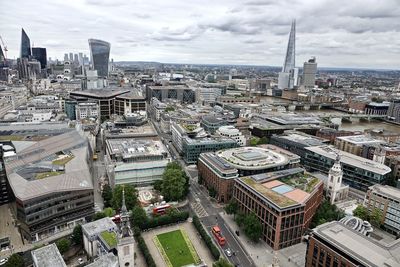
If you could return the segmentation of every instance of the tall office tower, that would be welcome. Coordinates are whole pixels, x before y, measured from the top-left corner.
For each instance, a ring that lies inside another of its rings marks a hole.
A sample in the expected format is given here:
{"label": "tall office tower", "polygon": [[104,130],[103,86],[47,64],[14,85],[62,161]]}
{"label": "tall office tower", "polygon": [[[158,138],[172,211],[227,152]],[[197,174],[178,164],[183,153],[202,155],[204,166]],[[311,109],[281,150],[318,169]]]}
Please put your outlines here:
{"label": "tall office tower", "polygon": [[73,53],[69,53],[69,61],[72,62],[73,62]]}
{"label": "tall office tower", "polygon": [[79,64],[82,65],[83,65],[83,54],[81,51],[78,55]]}
{"label": "tall office tower", "polygon": [[309,90],[314,88],[315,82],[315,78],[317,70],[317,64],[316,59],[317,58],[313,57],[312,58],[307,61],[309,62],[304,62],[303,71],[303,77],[302,81],[305,88]]}
{"label": "tall office tower", "polygon": [[74,54],[74,63],[79,63],[78,54]]}
{"label": "tall office tower", "polygon": [[21,38],[21,43],[20,58],[29,58],[32,54],[31,49],[30,40],[28,36],[22,27]]}
{"label": "tall office tower", "polygon": [[34,47],[32,48],[32,52],[33,58],[34,58],[39,61],[41,65],[41,69],[45,69],[47,65],[47,55],[46,48]]}
{"label": "tall office tower", "polygon": [[285,88],[291,89],[295,86],[297,85],[297,79],[298,71],[295,67],[295,43],[296,27],[296,23],[294,19],[291,26],[291,30],[289,36],[289,40],[286,53],[284,64],[282,70],[279,74],[278,81],[278,88],[281,89],[287,89]]}
{"label": "tall office tower", "polygon": [[67,61],[69,61],[68,54],[69,53],[65,53],[64,56],[64,62]]}
{"label": "tall office tower", "polygon": [[0,44],[0,67],[2,67],[6,65],[6,59],[2,48]]}
{"label": "tall office tower", "polygon": [[100,40],[94,39],[90,39],[88,40],[90,49],[91,57],[91,61],[93,69],[98,71],[98,76],[101,77],[107,77],[108,75],[108,69],[110,50],[110,43]]}

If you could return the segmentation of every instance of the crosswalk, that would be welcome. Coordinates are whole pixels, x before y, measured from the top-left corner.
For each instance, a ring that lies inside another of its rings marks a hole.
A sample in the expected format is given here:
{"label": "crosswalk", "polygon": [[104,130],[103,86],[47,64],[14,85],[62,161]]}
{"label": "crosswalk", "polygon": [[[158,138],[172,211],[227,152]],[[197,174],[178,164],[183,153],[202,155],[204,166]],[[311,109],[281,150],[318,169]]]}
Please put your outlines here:
{"label": "crosswalk", "polygon": [[200,218],[208,216],[208,213],[207,212],[201,204],[202,203],[196,202],[190,204],[192,208]]}

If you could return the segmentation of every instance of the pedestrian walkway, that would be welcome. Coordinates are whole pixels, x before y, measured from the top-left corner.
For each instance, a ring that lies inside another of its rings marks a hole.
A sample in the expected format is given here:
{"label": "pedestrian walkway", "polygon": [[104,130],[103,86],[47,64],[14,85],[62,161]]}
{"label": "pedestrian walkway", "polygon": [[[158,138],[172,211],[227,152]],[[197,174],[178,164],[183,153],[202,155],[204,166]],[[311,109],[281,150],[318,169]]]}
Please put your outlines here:
{"label": "pedestrian walkway", "polygon": [[[253,260],[256,266],[261,267],[270,267],[274,256],[274,252],[272,248],[262,241],[255,243],[251,241],[240,230],[240,236],[235,236],[240,243],[246,252]],[[279,251],[278,250],[277,255],[281,266],[290,267],[300,267],[304,266],[305,252],[306,245],[302,243]],[[233,219],[233,216],[225,214],[225,212],[221,212],[220,214],[228,228],[233,232],[239,229],[236,223]]]}
{"label": "pedestrian walkway", "polygon": [[190,204],[193,210],[195,211],[199,218],[206,217],[208,216],[208,214],[206,210],[204,208],[200,202],[195,202]]}

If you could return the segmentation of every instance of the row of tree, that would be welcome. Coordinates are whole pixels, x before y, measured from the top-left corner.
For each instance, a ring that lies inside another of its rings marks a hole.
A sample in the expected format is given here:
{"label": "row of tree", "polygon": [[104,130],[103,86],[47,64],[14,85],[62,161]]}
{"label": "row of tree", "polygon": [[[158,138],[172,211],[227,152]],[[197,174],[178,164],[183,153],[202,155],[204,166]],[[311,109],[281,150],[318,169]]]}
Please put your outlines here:
{"label": "row of tree", "polygon": [[193,217],[193,223],[195,227],[199,233],[202,238],[209,249],[215,260],[218,260],[220,256],[220,253],[218,249],[214,244],[210,236],[206,231],[202,225],[198,217],[196,215],[194,216]]}
{"label": "row of tree", "polygon": [[131,220],[132,218],[132,224],[138,227],[143,230],[165,225],[181,222],[187,220],[189,216],[189,212],[180,212],[175,209],[169,209],[165,215],[159,216],[153,218],[149,218],[143,208],[137,206],[133,208],[132,213]]}
{"label": "row of tree", "polygon": [[383,213],[380,209],[376,208],[372,209],[372,211],[370,211],[365,207],[361,205],[358,205],[356,209],[353,211],[353,215],[369,222],[374,226],[376,227],[380,227],[382,225],[383,219]]}
{"label": "row of tree", "polygon": [[148,267],[156,267],[155,261],[154,260],[143,238],[141,235],[141,232],[139,228],[138,227],[134,227],[133,229],[133,233],[136,240],[138,244],[138,247],[142,253],[145,259],[146,263]]}
{"label": "row of tree", "polygon": [[155,189],[161,192],[164,197],[166,201],[178,201],[184,199],[187,195],[189,191],[189,178],[186,174],[184,170],[179,164],[179,163],[175,161],[168,164],[163,174],[163,178],[155,183],[154,186]]}
{"label": "row of tree", "polygon": [[339,209],[336,205],[330,203],[328,200],[324,199],[321,204],[318,208],[312,220],[311,224],[311,228],[314,228],[319,225],[324,223],[336,220],[339,220],[345,216],[344,212]]}

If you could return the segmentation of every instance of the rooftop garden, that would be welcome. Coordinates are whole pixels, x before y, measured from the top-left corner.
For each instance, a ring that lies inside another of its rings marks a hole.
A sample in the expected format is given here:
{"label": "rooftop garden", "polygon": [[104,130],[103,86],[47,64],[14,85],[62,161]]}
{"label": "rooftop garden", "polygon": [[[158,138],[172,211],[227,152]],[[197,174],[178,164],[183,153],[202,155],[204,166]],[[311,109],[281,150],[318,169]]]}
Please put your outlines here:
{"label": "rooftop garden", "polygon": [[66,155],[62,154],[64,155],[59,155],[56,159],[52,161],[52,164],[55,165],[63,166],[73,159],[75,157],[72,155]]}
{"label": "rooftop garden", "polygon": [[175,111],[175,108],[171,106],[167,106],[165,109],[166,112],[170,112]]}
{"label": "rooftop garden", "polygon": [[272,190],[253,180],[252,178],[248,177],[241,178],[241,180],[258,192],[262,194],[269,199],[282,208],[297,204],[297,202],[285,196],[275,192]]}
{"label": "rooftop garden", "polygon": [[36,175],[36,179],[43,179],[48,177],[60,175],[61,174],[65,172],[57,171],[47,171],[49,172],[45,172],[37,173]]}
{"label": "rooftop garden", "polygon": [[114,232],[103,231],[100,235],[101,235],[102,239],[106,242],[109,248],[112,248],[116,246],[117,244],[117,240],[116,233]]}
{"label": "rooftop garden", "polygon": [[296,174],[290,176],[279,179],[282,182],[293,187],[304,191],[308,193],[311,193],[319,181],[319,179],[315,177],[308,174]]}
{"label": "rooftop garden", "polygon": [[198,127],[196,125],[184,124],[183,127],[189,132],[195,131],[194,130]]}

